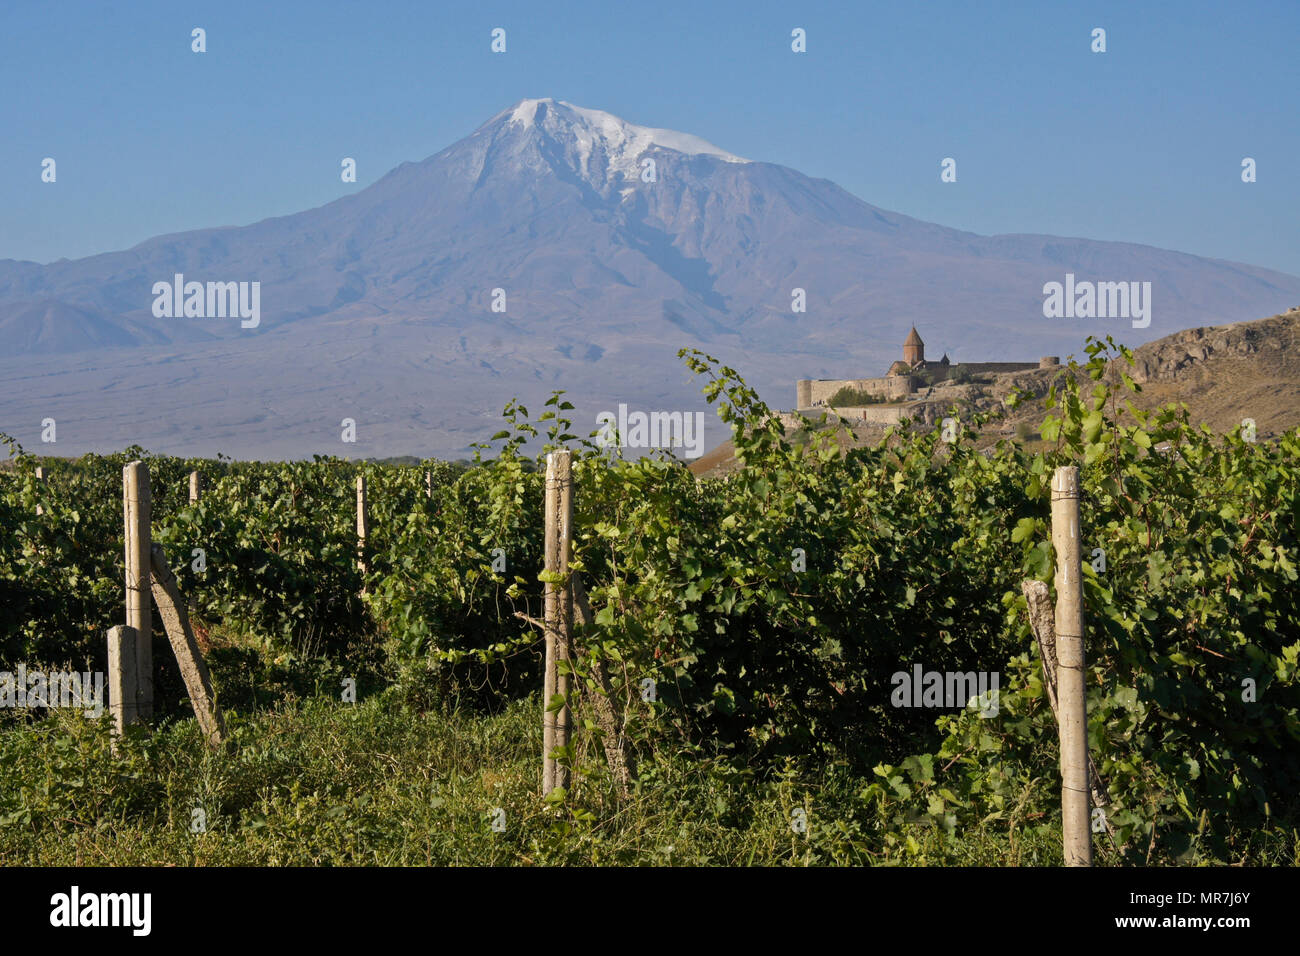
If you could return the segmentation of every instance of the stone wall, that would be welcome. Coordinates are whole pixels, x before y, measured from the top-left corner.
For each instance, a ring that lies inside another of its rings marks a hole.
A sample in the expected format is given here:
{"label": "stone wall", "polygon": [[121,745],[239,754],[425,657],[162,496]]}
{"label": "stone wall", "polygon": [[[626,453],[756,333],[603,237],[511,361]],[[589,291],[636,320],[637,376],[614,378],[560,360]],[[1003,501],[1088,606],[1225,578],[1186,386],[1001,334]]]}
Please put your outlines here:
{"label": "stone wall", "polygon": [[996,374],[1029,370],[1039,368],[1039,362],[987,362],[985,363],[961,363],[950,367],[954,375],[959,369],[972,374]]}
{"label": "stone wall", "polygon": [[861,423],[877,425],[892,425],[897,424],[907,417],[914,417],[916,413],[916,405],[903,406],[859,406],[855,407],[803,409],[802,412],[780,412],[779,416],[789,432],[803,426],[802,417],[816,423],[822,413],[837,413],[853,425]]}
{"label": "stone wall", "polygon": [[857,423],[861,421],[867,424],[890,425],[897,424],[909,414],[908,408],[904,406],[861,406],[857,407],[841,407],[833,410],[851,423]]}
{"label": "stone wall", "polygon": [[888,401],[904,400],[919,384],[910,376],[892,376],[880,378],[870,378],[847,380],[799,380],[797,384],[797,407],[802,409],[813,408],[818,402],[827,403],[836,392],[845,387],[861,391]]}

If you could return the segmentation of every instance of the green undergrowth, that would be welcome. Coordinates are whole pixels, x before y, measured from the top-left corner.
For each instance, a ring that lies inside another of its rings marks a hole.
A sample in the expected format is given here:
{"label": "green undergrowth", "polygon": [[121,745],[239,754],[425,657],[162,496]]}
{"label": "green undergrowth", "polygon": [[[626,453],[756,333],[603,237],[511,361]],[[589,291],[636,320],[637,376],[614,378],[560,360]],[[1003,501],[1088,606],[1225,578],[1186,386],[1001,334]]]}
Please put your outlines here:
{"label": "green undergrowth", "polygon": [[[349,705],[334,697],[286,695],[272,708],[229,714],[229,749],[216,754],[204,747],[193,718],[163,719],[149,731],[133,730],[114,756],[106,717],[97,722],[64,712],[0,732],[0,864],[57,865],[764,865],[1060,865],[1059,819],[1009,808],[1002,816],[969,826],[947,826],[942,818],[899,821],[905,790],[923,791],[936,768],[915,760],[866,780],[837,765],[809,766],[793,760],[759,771],[684,753],[649,753],[630,798],[617,801],[596,757],[579,746],[581,770],[561,799],[543,800],[539,794],[540,702],[535,698],[513,702],[493,715],[445,706],[421,710],[398,688],[389,688]],[[1300,843],[1294,825],[1280,821],[1266,832],[1221,830],[1173,855],[1157,847],[1149,863],[1297,865]],[[1124,862],[1101,844],[1097,864]],[[1050,789],[1050,779],[1026,780],[1027,789]]]}

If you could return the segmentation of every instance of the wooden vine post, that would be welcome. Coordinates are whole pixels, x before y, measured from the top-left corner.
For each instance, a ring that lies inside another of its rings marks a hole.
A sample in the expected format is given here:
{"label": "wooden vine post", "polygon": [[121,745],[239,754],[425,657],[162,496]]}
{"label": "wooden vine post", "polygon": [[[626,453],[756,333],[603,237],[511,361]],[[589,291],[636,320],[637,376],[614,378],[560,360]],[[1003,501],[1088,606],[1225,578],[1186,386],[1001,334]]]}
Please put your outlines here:
{"label": "wooden vine post", "polygon": [[[194,470],[189,475],[188,502],[191,507],[197,504],[201,498],[202,488],[202,480],[200,471]],[[194,614],[197,610],[197,605],[195,597],[192,593],[187,601],[189,614]]]}
{"label": "wooden vine post", "polygon": [[357,544],[357,568],[362,580],[361,595],[366,596],[366,578],[368,570],[365,553],[368,528],[368,520],[366,498],[366,477],[360,473],[356,479],[356,522]]}
{"label": "wooden vine post", "polygon": [[[544,583],[545,660],[543,704],[543,757],[542,792],[544,797],[555,788],[568,786],[568,769],[553,757],[554,749],[569,745],[570,715],[568,700],[570,679],[566,668],[571,657],[573,622],[573,590],[568,581],[571,538],[573,481],[570,451],[563,450],[548,453],[545,480],[545,524],[544,567],[548,579]],[[557,695],[563,696],[565,705],[553,711],[550,704]],[[557,585],[552,576],[563,576],[565,583]]]}
{"label": "wooden vine post", "polygon": [[152,649],[151,587],[151,495],[148,468],[141,460],[127,463],[123,470],[124,484],[125,559],[126,575],[126,626],[135,633],[134,659],[136,670],[135,686],[137,715],[144,720],[152,716],[154,695]]}
{"label": "wooden vine post", "polygon": [[1084,662],[1081,546],[1079,536],[1079,483],[1077,466],[1056,468],[1052,484],[1052,542],[1056,557],[1055,584],[1056,588],[1055,629],[1057,665],[1056,685],[1062,780],[1062,823],[1064,857],[1066,866],[1091,866],[1091,852],[1086,697]]}

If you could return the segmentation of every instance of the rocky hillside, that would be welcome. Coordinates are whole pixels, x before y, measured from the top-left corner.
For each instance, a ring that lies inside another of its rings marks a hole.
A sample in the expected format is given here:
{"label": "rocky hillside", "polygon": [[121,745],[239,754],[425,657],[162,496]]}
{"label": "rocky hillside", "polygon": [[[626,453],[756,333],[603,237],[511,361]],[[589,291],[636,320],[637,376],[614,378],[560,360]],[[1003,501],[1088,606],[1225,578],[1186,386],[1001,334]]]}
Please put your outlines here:
{"label": "rocky hillside", "polygon": [[[1255,419],[1258,437],[1265,438],[1300,427],[1300,307],[1263,320],[1184,330],[1135,348],[1132,369],[1122,359],[1112,363],[1112,379],[1124,368],[1143,390],[1130,397],[1136,407],[1149,410],[1175,401],[1187,404],[1192,421],[1205,424],[1218,433],[1240,426],[1243,418]],[[1015,383],[1041,396],[1059,371],[1004,376],[988,392],[999,401]],[[1011,421],[1026,420],[1037,426],[1042,411],[1027,410],[1026,418]]]}
{"label": "rocky hillside", "polygon": [[[1255,321],[1183,330],[1136,348],[1131,369],[1122,359],[1112,363],[1109,377],[1117,382],[1122,368],[1143,388],[1140,393],[1127,395],[1135,407],[1150,410],[1172,402],[1186,403],[1192,422],[1203,423],[1221,434],[1239,426],[1244,418],[1254,419],[1260,440],[1300,427],[1300,306],[1285,313]],[[931,426],[953,412],[998,410],[1015,388],[1042,398],[1070,369],[1059,367],[985,376],[970,384],[941,383],[905,405],[915,420]],[[1029,402],[987,430],[979,442],[988,446],[1001,438],[1036,436],[1044,414],[1041,403]],[[698,475],[719,475],[737,467],[728,441],[690,465]],[[881,426],[860,426],[853,428],[858,444],[875,443],[886,430]],[[1087,374],[1076,372],[1082,382]]]}

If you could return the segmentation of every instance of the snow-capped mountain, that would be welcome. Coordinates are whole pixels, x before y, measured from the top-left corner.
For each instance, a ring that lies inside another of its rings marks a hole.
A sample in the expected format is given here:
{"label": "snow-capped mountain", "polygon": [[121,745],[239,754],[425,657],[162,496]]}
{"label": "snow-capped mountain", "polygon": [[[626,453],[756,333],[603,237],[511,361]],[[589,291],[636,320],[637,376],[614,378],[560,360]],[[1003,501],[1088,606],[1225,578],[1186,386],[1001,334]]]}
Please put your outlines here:
{"label": "snow-capped mountain", "polygon": [[525,130],[536,130],[558,145],[565,153],[566,161],[594,186],[603,183],[635,181],[643,174],[642,162],[652,148],[665,149],[688,156],[709,156],[729,163],[746,163],[750,161],[729,153],[698,137],[677,131],[636,126],[604,111],[584,108],[549,99],[527,99],[489,121],[486,129],[495,129],[504,116],[507,129],[518,126]]}
{"label": "snow-capped mountain", "polygon": [[[254,224],[157,237],[126,251],[48,264],[0,260],[0,428],[34,444],[43,417],[58,418],[60,454],[139,443],[154,450],[251,455],[461,453],[468,443],[491,434],[502,403],[566,387],[587,417],[623,402],[635,407],[687,410],[704,406],[675,354],[681,346],[700,346],[744,372],[774,406],[789,406],[795,378],[881,375],[913,323],[934,353],[971,361],[1077,353],[1086,334],[1111,334],[1133,346],[1184,327],[1260,317],[1300,303],[1300,279],[1262,269],[1129,244],[1025,235],[986,237],[929,224],[870,205],[832,184],[781,166],[740,158],[693,135],[629,123],[611,114],[550,99],[526,99],[497,114],[472,134],[422,162],[402,164],[372,185],[319,208]],[[1069,274],[1083,281],[1151,281],[1152,323],[1139,329],[1122,319],[1044,319],[1043,286]],[[260,283],[260,320],[251,329],[236,319],[186,316],[178,296],[154,292],[180,273],[184,283]],[[338,445],[342,417],[358,420],[358,445]],[[807,311],[794,311],[795,290],[803,290]]]}

